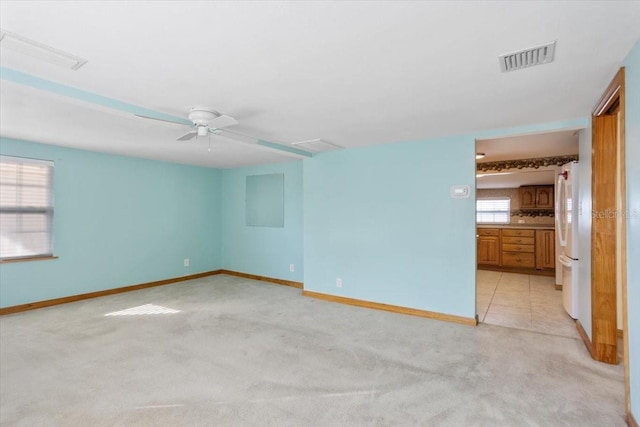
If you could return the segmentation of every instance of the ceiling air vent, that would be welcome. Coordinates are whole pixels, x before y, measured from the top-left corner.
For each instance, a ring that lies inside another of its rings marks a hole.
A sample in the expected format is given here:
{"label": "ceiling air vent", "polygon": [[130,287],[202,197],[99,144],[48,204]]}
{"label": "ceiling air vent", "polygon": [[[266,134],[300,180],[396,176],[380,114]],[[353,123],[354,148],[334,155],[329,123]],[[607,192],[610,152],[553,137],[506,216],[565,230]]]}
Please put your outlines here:
{"label": "ceiling air vent", "polygon": [[553,62],[556,42],[554,41],[542,45],[515,52],[504,54],[499,57],[500,66],[503,73],[504,72],[513,71],[537,65]]}
{"label": "ceiling air vent", "polygon": [[87,60],[44,44],[10,32],[0,29],[0,47],[4,47],[49,63],[73,70],[77,70],[85,64]]}
{"label": "ceiling air vent", "polygon": [[320,139],[315,139],[311,140],[308,140],[291,143],[294,147],[302,149],[316,153],[336,150],[341,148],[343,148],[339,146]]}

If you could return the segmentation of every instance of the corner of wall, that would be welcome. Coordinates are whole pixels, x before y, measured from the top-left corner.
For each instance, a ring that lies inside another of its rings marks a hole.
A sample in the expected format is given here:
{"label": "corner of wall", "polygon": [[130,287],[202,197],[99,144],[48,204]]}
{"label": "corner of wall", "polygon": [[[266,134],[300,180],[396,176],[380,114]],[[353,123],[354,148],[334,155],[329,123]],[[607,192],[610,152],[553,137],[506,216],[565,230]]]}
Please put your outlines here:
{"label": "corner of wall", "polygon": [[591,192],[592,188],[591,179],[591,124],[589,120],[589,127],[579,131],[579,161],[580,165],[579,174],[579,193],[580,197],[579,218],[579,239],[580,243],[579,256],[579,268],[578,319],[582,325],[589,339],[591,339],[592,328],[591,311],[591,209],[592,203]]}
{"label": "corner of wall", "polygon": [[[221,233],[221,257],[223,269],[247,274],[297,282],[303,282],[303,230],[302,181],[303,161],[290,162],[228,169],[222,170],[221,189],[222,198],[221,207],[222,228]],[[246,195],[246,177],[253,175],[271,174],[274,173],[284,173],[284,227],[263,227],[247,226],[245,221]],[[289,268],[292,264],[294,272]]]}

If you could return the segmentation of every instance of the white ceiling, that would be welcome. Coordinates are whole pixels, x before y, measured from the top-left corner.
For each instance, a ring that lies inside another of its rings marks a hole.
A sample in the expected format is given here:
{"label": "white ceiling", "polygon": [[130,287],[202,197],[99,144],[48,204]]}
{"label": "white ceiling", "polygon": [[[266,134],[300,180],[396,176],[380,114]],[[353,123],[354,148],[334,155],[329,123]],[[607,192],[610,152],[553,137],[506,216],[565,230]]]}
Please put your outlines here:
{"label": "white ceiling", "polygon": [[[237,118],[240,123],[232,129],[283,144],[318,138],[347,148],[585,117],[635,42],[640,38],[640,2],[381,2],[285,2],[89,1],[0,1],[0,27],[89,60],[79,71],[68,70],[1,48],[0,65],[48,80],[157,111],[185,117],[190,106],[206,106]],[[277,152],[215,137],[210,155],[205,141],[174,142],[186,129],[180,126],[146,121],[124,114],[1,79],[0,135],[48,143],[213,167],[230,167],[292,159]],[[500,73],[497,56],[502,54],[557,39],[555,62],[511,73]]]}
{"label": "white ceiling", "polygon": [[[579,151],[578,131],[574,130],[565,131],[481,140],[476,141],[476,151],[485,154],[484,158],[476,162],[483,163],[506,160],[526,159],[572,155],[577,155]],[[477,188],[481,189],[498,188],[515,188],[525,185],[536,185],[553,184],[556,176],[556,167],[552,166],[535,169],[530,168],[495,171],[479,172],[477,176]]]}
{"label": "white ceiling", "polygon": [[478,140],[476,143],[476,151],[485,154],[485,157],[479,160],[478,163],[482,163],[506,160],[527,159],[558,156],[573,155],[578,154],[579,148],[578,133],[575,129],[566,131],[552,132],[500,138]]}
{"label": "white ceiling", "polygon": [[538,169],[514,170],[506,170],[499,172],[494,171],[483,173],[478,173],[475,186],[479,189],[492,189],[517,188],[521,186],[540,185],[553,185],[557,175],[555,167],[543,167]]}

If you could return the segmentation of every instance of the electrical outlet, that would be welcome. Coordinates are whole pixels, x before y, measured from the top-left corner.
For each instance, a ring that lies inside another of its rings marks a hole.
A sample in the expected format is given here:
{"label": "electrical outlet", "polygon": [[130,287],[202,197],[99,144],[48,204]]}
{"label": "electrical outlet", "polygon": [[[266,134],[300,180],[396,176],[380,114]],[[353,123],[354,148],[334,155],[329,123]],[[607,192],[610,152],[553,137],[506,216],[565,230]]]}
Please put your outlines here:
{"label": "electrical outlet", "polygon": [[289,266],[289,270],[290,272],[294,272],[295,271],[294,264],[290,264]]}
{"label": "electrical outlet", "polygon": [[337,278],[336,281],[336,286],[337,288],[341,288],[342,286],[342,278]]}
{"label": "electrical outlet", "polygon": [[189,267],[190,263],[190,262],[189,258],[185,258],[184,261],[184,267]]}

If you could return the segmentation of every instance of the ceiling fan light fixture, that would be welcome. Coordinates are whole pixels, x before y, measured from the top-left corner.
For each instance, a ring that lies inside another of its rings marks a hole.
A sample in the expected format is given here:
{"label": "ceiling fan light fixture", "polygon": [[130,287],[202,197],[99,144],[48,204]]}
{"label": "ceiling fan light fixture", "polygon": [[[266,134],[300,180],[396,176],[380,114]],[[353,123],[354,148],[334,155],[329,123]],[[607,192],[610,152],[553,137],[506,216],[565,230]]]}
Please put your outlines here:
{"label": "ceiling fan light fixture", "polygon": [[198,125],[197,128],[197,136],[203,136],[201,137],[207,136],[209,129],[206,125]]}
{"label": "ceiling fan light fixture", "polygon": [[220,116],[220,113],[212,110],[208,110],[200,108],[192,108],[189,113],[189,118],[196,126],[208,125],[210,121]]}
{"label": "ceiling fan light fixture", "polygon": [[477,152],[476,155],[476,159],[481,159],[485,157],[485,153]]}

